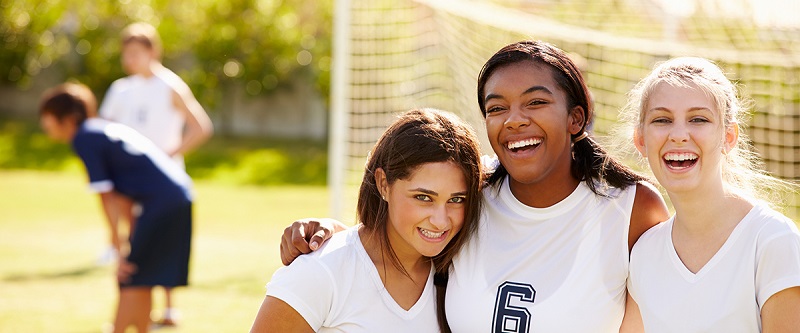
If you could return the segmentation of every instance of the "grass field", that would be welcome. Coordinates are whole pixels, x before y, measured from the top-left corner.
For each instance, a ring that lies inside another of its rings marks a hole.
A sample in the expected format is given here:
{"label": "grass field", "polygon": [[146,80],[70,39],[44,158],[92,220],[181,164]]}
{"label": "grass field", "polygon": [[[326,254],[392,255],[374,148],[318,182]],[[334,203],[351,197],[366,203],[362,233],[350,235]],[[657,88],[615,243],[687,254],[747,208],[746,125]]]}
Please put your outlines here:
{"label": "grass field", "polygon": [[[106,245],[106,223],[101,219],[99,202],[96,196],[87,192],[84,176],[77,172],[21,171],[2,170],[0,174],[0,332],[101,332],[102,326],[111,321],[116,299],[116,290],[112,267],[95,267],[94,260]],[[274,270],[280,266],[278,251],[279,238],[284,226],[296,218],[328,215],[327,192],[323,186],[298,186],[252,187],[228,185],[200,180],[196,185],[195,217],[190,286],[177,291],[176,302],[184,317],[179,328],[162,329],[158,332],[244,332],[248,330],[264,295],[264,286]],[[156,292],[155,311],[163,309],[162,293]]]}

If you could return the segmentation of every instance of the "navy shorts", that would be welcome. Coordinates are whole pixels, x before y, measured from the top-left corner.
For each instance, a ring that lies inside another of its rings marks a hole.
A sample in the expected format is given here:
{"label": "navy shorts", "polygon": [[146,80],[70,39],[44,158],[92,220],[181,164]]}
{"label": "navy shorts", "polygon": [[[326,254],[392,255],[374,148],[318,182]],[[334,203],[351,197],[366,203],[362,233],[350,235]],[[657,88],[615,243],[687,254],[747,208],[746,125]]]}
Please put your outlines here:
{"label": "navy shorts", "polygon": [[192,227],[192,202],[187,200],[154,200],[141,204],[141,213],[137,219],[133,234],[130,242],[130,253],[127,259],[138,267],[127,283],[120,284],[120,287],[149,286],[160,286],[169,287],[184,286],[188,284],[188,277]]}

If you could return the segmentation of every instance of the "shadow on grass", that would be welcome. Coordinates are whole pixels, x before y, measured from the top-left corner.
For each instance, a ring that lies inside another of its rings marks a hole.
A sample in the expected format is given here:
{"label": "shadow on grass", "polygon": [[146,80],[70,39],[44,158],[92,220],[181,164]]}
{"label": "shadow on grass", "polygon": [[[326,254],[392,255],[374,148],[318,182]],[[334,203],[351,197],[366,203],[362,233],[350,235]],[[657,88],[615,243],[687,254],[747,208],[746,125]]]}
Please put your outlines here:
{"label": "shadow on grass", "polygon": [[17,273],[7,274],[0,279],[0,281],[7,282],[28,282],[35,281],[54,280],[66,278],[72,278],[88,276],[106,269],[104,266],[99,266],[92,263],[86,265],[68,269],[62,271],[50,272],[24,273]]}

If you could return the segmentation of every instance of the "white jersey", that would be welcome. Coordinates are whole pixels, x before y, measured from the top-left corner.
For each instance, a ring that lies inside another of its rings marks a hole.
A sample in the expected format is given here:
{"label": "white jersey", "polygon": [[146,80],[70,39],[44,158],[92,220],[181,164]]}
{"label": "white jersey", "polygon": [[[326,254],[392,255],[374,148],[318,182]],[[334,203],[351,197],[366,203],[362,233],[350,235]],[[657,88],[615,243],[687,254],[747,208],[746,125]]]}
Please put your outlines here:
{"label": "white jersey", "polygon": [[[157,147],[168,153],[174,151],[181,145],[185,120],[184,115],[175,109],[173,102],[173,91],[183,91],[186,85],[178,76],[168,69],[162,67],[155,70],[153,76],[146,78],[140,75],[133,75],[116,80],[109,89],[99,110],[100,117],[126,125],[136,130],[155,143]],[[182,164],[182,158],[176,156],[175,160]]]}
{"label": "white jersey", "polygon": [[365,250],[360,240],[357,226],[336,234],[319,249],[311,254],[300,256],[290,266],[279,268],[274,274],[271,281],[267,285],[267,295],[281,299],[297,311],[316,332],[346,332],[350,333],[367,332],[439,332],[437,321],[432,269],[420,298],[410,310],[405,310],[398,305],[385,288],[381,280],[377,269]]}
{"label": "white jersey", "polygon": [[547,208],[535,208],[524,205],[513,196],[506,178],[499,188],[491,187],[484,189],[485,203],[478,233],[455,258],[447,289],[445,307],[449,324],[454,332],[581,332],[618,332],[624,313],[628,264],[628,242],[629,224],[635,193],[635,185],[623,190],[612,189],[608,198],[596,195],[582,181],[573,193],[559,203]]}
{"label": "white jersey", "polygon": [[696,332],[761,332],[760,310],[768,298],[781,290],[800,285],[800,232],[791,220],[762,204],[757,204],[738,224],[718,252],[695,274],[688,270],[678,256],[673,246],[671,234],[674,218],[650,229],[638,240],[632,252],[630,267],[629,292],[639,306],[647,333],[669,332],[691,333]]}

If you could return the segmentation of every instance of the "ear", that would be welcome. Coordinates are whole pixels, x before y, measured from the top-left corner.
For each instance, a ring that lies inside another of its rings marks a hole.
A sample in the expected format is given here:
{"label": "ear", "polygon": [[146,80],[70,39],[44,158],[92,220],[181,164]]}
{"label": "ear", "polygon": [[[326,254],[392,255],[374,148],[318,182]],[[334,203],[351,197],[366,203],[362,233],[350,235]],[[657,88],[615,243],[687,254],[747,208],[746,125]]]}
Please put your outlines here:
{"label": "ear", "polygon": [[570,134],[575,135],[580,134],[580,132],[583,127],[586,120],[584,116],[584,109],[580,106],[575,106],[570,110],[568,118],[568,130]]}
{"label": "ear", "polygon": [[731,150],[735,147],[738,142],[739,132],[739,128],[738,123],[730,123],[725,130],[724,144],[723,148],[725,153],[729,152]]}
{"label": "ear", "polygon": [[641,132],[641,129],[637,128],[635,130],[634,128],[633,138],[634,144],[637,150],[642,156],[646,158],[646,150],[644,142],[644,138]]}
{"label": "ear", "polygon": [[376,186],[382,198],[385,198],[388,194],[389,187],[387,178],[385,173],[382,168],[377,168],[374,173],[374,177]]}

